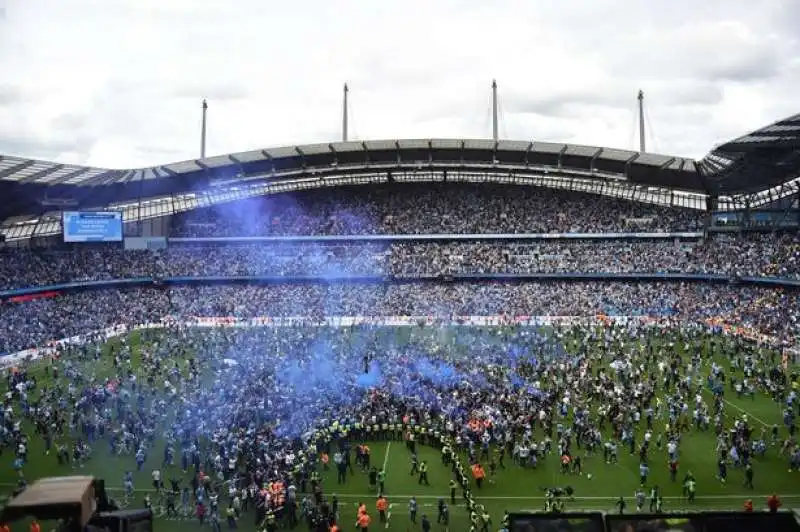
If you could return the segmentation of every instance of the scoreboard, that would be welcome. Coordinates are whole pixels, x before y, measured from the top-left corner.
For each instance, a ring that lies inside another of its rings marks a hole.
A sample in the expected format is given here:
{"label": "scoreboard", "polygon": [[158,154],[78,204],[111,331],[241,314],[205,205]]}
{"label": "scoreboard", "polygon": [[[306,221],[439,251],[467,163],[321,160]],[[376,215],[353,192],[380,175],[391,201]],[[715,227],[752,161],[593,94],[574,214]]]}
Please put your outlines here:
{"label": "scoreboard", "polygon": [[64,242],[121,242],[123,238],[123,221],[121,212],[87,212],[65,211],[62,220]]}

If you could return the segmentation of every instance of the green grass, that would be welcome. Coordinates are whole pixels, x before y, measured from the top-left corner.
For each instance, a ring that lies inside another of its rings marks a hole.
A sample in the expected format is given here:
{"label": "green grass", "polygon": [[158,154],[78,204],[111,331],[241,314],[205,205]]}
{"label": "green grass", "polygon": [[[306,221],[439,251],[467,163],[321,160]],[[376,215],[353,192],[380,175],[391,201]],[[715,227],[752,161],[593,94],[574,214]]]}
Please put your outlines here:
{"label": "green grass", "polygon": [[[575,490],[575,499],[567,504],[567,510],[613,510],[616,499],[621,496],[627,499],[632,510],[632,497],[638,486],[638,456],[632,456],[620,445],[619,463],[614,465],[603,464],[601,455],[584,458],[584,471],[593,477],[560,474],[557,454],[552,454],[535,469],[523,469],[513,464],[510,457],[506,457],[506,469],[501,469],[481,490],[473,489],[476,502],[484,505],[492,516],[495,529],[499,527],[504,511],[540,511],[543,506],[543,487],[571,485]],[[712,433],[690,431],[682,440],[679,480],[688,469],[698,478],[698,498],[693,509],[739,509],[746,498],[752,498],[757,506],[763,505],[768,495],[775,492],[781,496],[786,507],[797,506],[800,501],[800,473],[787,473],[786,459],[771,447],[766,457],[755,461],[755,490],[744,489],[742,471],[730,467],[727,485],[716,480],[715,439]],[[430,463],[430,486],[420,486],[415,476],[409,475],[410,458],[403,441],[371,442],[373,465],[386,464],[387,476],[386,488],[391,506],[391,517],[387,529],[392,531],[415,530],[408,519],[408,499],[414,495],[420,504],[419,514],[427,513],[433,522],[435,530],[444,529],[435,524],[437,499],[448,498],[449,469],[442,466],[439,449],[419,446],[420,457]],[[45,457],[41,439],[35,436],[31,441],[28,463],[23,471],[29,481],[40,477],[75,474],[91,474],[104,479],[112,492],[121,487],[123,471],[136,469],[133,458],[111,456],[105,443],[96,444],[91,461],[83,468],[59,467],[53,454]],[[364,501],[375,520],[375,494],[370,492],[366,474],[357,471],[344,485],[337,485],[335,474],[325,473],[323,483],[327,495],[336,494],[340,500],[340,521],[344,528],[354,526],[357,503]],[[787,434],[781,422],[781,406],[765,395],[739,399],[726,391],[728,427],[737,415],[747,412],[752,424],[779,425],[782,438]],[[661,486],[667,511],[688,508],[679,484],[670,483],[664,455],[652,451],[650,483]],[[462,338],[450,329],[403,329],[395,331],[398,343],[426,339],[454,345],[453,350],[469,351]],[[139,506],[150,483],[150,470],[160,466],[164,448],[159,445],[150,452],[143,471],[135,475],[137,496],[130,506]],[[469,529],[467,512],[458,491],[457,504],[450,507],[450,530],[465,531]],[[114,368],[106,356],[99,361],[85,360],[77,362],[88,373],[101,377],[113,376]],[[132,348],[131,368],[135,369],[139,366],[142,347],[149,341],[135,333],[127,339]],[[11,454],[3,454],[7,466],[0,471],[0,484],[8,493],[17,479],[11,468]],[[182,532],[197,529],[197,520],[188,518],[163,524],[162,528]],[[41,385],[53,385],[52,379],[46,375],[43,363],[33,369]],[[704,337],[691,342],[690,349],[708,354],[708,340]],[[676,341],[678,353],[684,341],[676,336],[659,336],[653,340],[663,347],[670,340]],[[255,530],[253,513],[240,519],[240,530]],[[163,478],[184,477],[176,466],[163,472]],[[566,343],[571,350],[577,345],[577,339],[571,337]],[[703,373],[707,375],[711,360],[707,355]],[[727,368],[729,362],[718,356],[715,361]],[[31,426],[24,426],[27,432],[32,433]]]}

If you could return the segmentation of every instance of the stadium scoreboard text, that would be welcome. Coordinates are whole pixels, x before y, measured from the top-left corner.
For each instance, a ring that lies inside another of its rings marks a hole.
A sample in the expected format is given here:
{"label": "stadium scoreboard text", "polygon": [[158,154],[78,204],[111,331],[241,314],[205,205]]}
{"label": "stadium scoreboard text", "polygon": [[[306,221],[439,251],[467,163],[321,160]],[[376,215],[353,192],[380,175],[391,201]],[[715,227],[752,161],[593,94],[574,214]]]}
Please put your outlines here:
{"label": "stadium scoreboard text", "polygon": [[82,212],[68,211],[63,213],[62,223],[63,227],[63,242],[119,242],[123,240],[123,224],[121,212]]}

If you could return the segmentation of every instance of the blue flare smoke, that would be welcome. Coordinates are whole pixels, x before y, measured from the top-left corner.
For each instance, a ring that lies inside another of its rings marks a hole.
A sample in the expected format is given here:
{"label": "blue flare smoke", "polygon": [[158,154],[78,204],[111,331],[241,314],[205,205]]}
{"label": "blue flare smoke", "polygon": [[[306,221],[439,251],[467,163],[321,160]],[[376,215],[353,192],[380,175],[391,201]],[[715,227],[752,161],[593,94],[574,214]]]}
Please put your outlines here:
{"label": "blue flare smoke", "polygon": [[380,386],[382,384],[383,380],[378,362],[373,360],[369,365],[367,373],[363,373],[358,376],[356,380],[357,385],[362,388],[372,388]]}

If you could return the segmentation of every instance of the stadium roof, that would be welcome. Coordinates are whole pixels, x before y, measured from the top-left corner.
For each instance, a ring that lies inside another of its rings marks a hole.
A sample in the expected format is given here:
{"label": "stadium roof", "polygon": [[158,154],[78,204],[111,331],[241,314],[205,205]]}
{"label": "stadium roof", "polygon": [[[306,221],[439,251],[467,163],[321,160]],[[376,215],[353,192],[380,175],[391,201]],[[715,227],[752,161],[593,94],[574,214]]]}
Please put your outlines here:
{"label": "stadium roof", "polygon": [[800,113],[774,123],[718,146],[697,164],[700,173],[712,191],[719,195],[724,195],[759,192],[780,185],[800,176]]}
{"label": "stadium roof", "polygon": [[774,123],[770,125],[730,141],[718,147],[717,150],[731,153],[750,152],[766,148],[774,149],[779,147],[791,149],[800,149],[800,113]]}
{"label": "stadium roof", "polygon": [[[763,195],[754,205],[770,201],[779,186],[778,196],[795,193],[800,172],[800,114],[775,123],[718,147],[700,161],[682,157],[601,147],[552,142],[472,139],[417,139],[338,142],[262,149],[185,161],[140,169],[109,169],[42,161],[12,156],[0,156],[0,194],[5,200],[0,206],[0,219],[8,220],[17,216],[38,216],[52,211],[106,207],[173,195],[185,195],[213,188],[248,186],[259,180],[275,185],[304,181],[303,187],[333,186],[340,175],[355,183],[377,182],[368,177],[383,174],[381,183],[401,174],[404,181],[425,181],[410,174],[432,171],[493,174],[495,180],[516,178],[537,179],[546,185],[556,179],[573,179],[588,183],[609,183],[650,194],[670,195],[672,191],[699,196],[738,198]],[[625,197],[642,198],[642,192],[633,192]]]}
{"label": "stadium roof", "polygon": [[141,169],[111,169],[62,164],[0,155],[0,181],[49,186],[65,185],[88,186],[100,186],[210,172],[266,162],[277,169],[321,167],[342,164],[408,162],[428,162],[461,164],[484,163],[549,166],[601,171],[620,175],[631,174],[640,180],[660,184],[660,180],[678,188],[702,190],[701,183],[697,180],[695,162],[688,158],[572,144],[524,141],[493,140],[421,139],[342,142],[270,148],[190,160]]}

